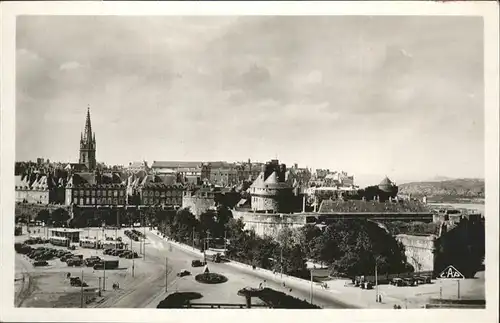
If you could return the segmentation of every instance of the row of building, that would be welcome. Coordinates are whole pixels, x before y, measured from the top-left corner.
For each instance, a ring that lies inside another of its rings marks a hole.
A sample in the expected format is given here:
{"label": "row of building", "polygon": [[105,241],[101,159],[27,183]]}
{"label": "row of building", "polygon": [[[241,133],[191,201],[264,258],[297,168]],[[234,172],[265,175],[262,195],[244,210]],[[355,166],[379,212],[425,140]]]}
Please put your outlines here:
{"label": "row of building", "polygon": [[96,160],[96,136],[92,129],[90,109],[86,113],[85,126],[79,142],[79,163],[52,163],[48,160],[37,159],[36,163],[16,163],[16,201],[37,204],[58,204],[83,206],[132,205],[191,206],[197,210],[203,210],[221,196],[235,195],[228,199],[240,207],[260,212],[291,212],[296,210],[305,188],[309,186],[320,187],[353,187],[353,177],[344,172],[332,172],[328,170],[318,170],[313,174],[309,168],[299,168],[296,163],[290,168],[276,160],[265,163],[258,163],[250,161],[231,163],[223,161],[208,162],[162,161],[154,161],[150,167],[146,161],[130,163],[127,167],[107,167]]}

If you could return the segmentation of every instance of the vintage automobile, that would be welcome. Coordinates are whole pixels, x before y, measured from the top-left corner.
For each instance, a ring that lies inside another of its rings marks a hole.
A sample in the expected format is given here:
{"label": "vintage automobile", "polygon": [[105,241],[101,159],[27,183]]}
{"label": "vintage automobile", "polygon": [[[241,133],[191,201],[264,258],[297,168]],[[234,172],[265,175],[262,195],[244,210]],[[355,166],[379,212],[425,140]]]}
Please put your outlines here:
{"label": "vintage automobile", "polygon": [[206,263],[206,262],[199,260],[193,260],[191,264],[192,267],[201,267],[207,264]]}
{"label": "vintage automobile", "polygon": [[37,267],[42,266],[47,266],[48,264],[48,262],[44,260],[39,260],[41,261],[35,261],[33,264],[33,266]]}
{"label": "vintage automobile", "polygon": [[403,280],[404,279],[398,278],[393,278],[390,283],[391,285],[398,286],[398,287],[405,286],[405,284]]}
{"label": "vintage automobile", "polygon": [[178,277],[182,277],[191,275],[192,274],[188,271],[184,269],[180,271],[177,275]]}
{"label": "vintage automobile", "polygon": [[80,277],[71,277],[70,280],[70,285],[73,286],[84,287],[88,287],[88,284],[84,282],[81,281]]}
{"label": "vintage automobile", "polygon": [[420,286],[420,284],[430,284],[431,282],[431,277],[427,276],[415,276],[414,278]]}
{"label": "vintage automobile", "polygon": [[128,252],[126,256],[125,257],[125,258],[130,259],[132,259],[139,258],[139,254],[138,256],[137,252],[129,251],[131,252]]}
{"label": "vintage automobile", "polygon": [[67,264],[68,266],[72,266],[76,267],[77,266],[81,266],[83,263],[82,259],[81,259],[78,257],[72,257],[67,260]]}
{"label": "vintage automobile", "polygon": [[404,282],[404,286],[418,286],[418,281],[416,279],[409,277],[408,278],[404,278],[403,281]]}

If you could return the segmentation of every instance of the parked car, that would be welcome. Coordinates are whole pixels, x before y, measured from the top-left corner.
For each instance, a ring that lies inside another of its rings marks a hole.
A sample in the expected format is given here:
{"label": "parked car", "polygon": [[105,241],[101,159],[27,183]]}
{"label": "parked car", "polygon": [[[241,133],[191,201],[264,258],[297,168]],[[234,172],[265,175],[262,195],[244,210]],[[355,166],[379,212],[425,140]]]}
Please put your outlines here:
{"label": "parked car", "polygon": [[67,265],[70,266],[81,266],[83,262],[82,259],[81,259],[77,257],[74,257],[67,260]]}
{"label": "parked car", "polygon": [[125,258],[130,259],[132,259],[139,258],[139,254],[138,256],[137,252],[134,252],[130,251],[129,254],[128,252]]}
{"label": "parked car", "polygon": [[413,278],[417,281],[418,284],[427,284],[431,283],[431,277],[427,276],[417,276]]}
{"label": "parked car", "polygon": [[398,287],[405,286],[405,284],[403,280],[404,279],[398,278],[393,278],[390,283],[391,285],[398,286]]}
{"label": "parked car", "polygon": [[128,250],[125,250],[119,253],[118,252],[118,256],[121,258],[123,258],[127,257],[127,255],[132,251]]}
{"label": "parked car", "polygon": [[83,283],[79,277],[71,277],[70,280],[70,284],[71,286],[75,286],[82,287],[80,286],[87,287],[88,287],[88,284],[84,282]]}
{"label": "parked car", "polygon": [[36,261],[32,264],[36,267],[43,266],[47,266],[48,264],[48,262],[44,260],[39,260],[41,261]]}
{"label": "parked car", "polygon": [[184,269],[180,271],[177,275],[178,277],[182,277],[191,275],[192,274],[188,271]]}
{"label": "parked car", "polygon": [[412,278],[404,278],[403,281],[405,286],[418,286],[418,284],[417,280],[416,280]]}
{"label": "parked car", "polygon": [[93,266],[98,262],[100,261],[100,257],[96,256],[90,256],[92,257],[87,258],[84,260],[84,264],[88,267],[92,267]]}
{"label": "parked car", "polygon": [[[119,260],[101,260],[95,264],[93,268],[96,270],[100,270],[107,269],[105,270],[111,269],[115,269],[119,267]],[[105,269],[104,267],[105,264]]]}
{"label": "parked car", "polygon": [[193,260],[191,264],[192,267],[201,267],[207,264],[203,261],[199,260]]}

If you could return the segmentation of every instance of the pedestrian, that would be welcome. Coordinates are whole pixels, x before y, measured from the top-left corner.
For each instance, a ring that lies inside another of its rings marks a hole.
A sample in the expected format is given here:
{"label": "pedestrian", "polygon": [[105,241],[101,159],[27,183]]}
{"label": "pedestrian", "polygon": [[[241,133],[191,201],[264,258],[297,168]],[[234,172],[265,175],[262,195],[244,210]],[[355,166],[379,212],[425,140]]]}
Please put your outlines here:
{"label": "pedestrian", "polygon": [[262,289],[262,283],[263,282],[259,283],[259,289]]}
{"label": "pedestrian", "polygon": [[392,307],[395,309],[398,309],[398,306],[396,304]]}
{"label": "pedestrian", "polygon": [[382,297],[380,294],[378,298],[379,303],[382,303]]}

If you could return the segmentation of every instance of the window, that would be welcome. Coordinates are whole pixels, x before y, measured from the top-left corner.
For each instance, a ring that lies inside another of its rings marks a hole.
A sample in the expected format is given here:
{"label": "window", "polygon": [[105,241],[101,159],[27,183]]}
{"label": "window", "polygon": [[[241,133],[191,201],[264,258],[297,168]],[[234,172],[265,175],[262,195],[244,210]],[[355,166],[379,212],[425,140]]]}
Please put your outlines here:
{"label": "window", "polygon": [[114,193],[114,197],[117,197],[118,195],[118,190],[115,190]]}
{"label": "window", "polygon": [[101,190],[97,190],[97,196],[100,197],[101,195]]}
{"label": "window", "polygon": [[119,196],[121,197],[125,194],[124,193],[121,189],[119,192]]}
{"label": "window", "polygon": [[87,205],[90,204],[90,198],[87,197],[86,199],[86,203]]}
{"label": "window", "polygon": [[91,192],[91,196],[94,197],[95,196],[95,192],[93,189]]}
{"label": "window", "polygon": [[91,204],[94,205],[95,203],[95,199],[93,196],[91,199]]}
{"label": "window", "polygon": [[74,196],[78,196],[78,192],[79,194],[78,190],[74,190],[73,192]]}
{"label": "window", "polygon": [[78,198],[74,197],[76,198],[73,198],[73,204],[78,204]]}
{"label": "window", "polygon": [[90,195],[90,191],[88,190],[86,190],[85,193],[86,196],[89,196]]}
{"label": "window", "polygon": [[82,205],[84,204],[84,199],[83,198],[79,198],[79,203],[77,204]]}

